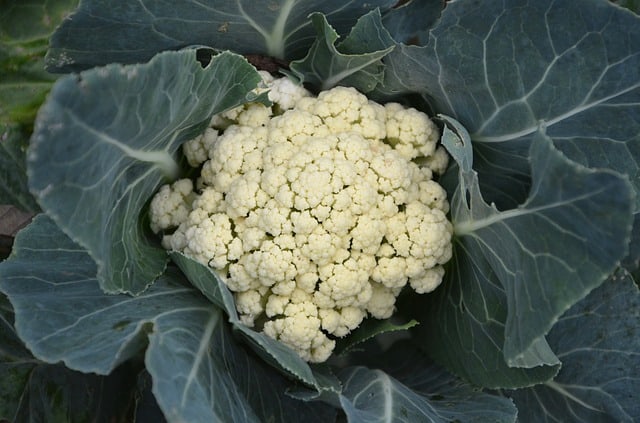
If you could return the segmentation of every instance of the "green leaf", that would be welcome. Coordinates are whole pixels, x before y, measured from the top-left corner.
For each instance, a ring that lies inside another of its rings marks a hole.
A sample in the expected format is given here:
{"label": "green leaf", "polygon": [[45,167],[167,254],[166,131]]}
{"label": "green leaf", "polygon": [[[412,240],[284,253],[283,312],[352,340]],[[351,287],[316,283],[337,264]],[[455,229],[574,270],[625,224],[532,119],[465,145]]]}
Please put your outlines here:
{"label": "green leaf", "polygon": [[454,160],[458,166],[460,171],[466,174],[473,171],[473,162],[474,160],[472,143],[466,129],[456,120],[448,116],[440,114],[436,117],[444,124],[440,141]]}
{"label": "green leaf", "polygon": [[628,9],[636,13],[636,14],[640,13],[640,1],[636,0],[616,0],[612,2],[620,6]]}
{"label": "green leaf", "polygon": [[6,402],[16,407],[15,412],[6,415],[12,422],[66,422],[70,423],[96,421],[125,422],[131,419],[128,407],[135,394],[135,379],[130,368],[122,368],[108,376],[99,376],[71,371],[62,365],[31,365],[31,370],[20,379],[14,378],[16,373],[1,368],[3,376],[12,375],[4,381],[11,384],[18,397]]}
{"label": "green leaf", "polygon": [[305,404],[283,394],[290,382],[236,343],[221,311],[187,283],[180,273],[171,268],[149,289],[137,297],[103,294],[95,275],[96,267],[88,253],[64,235],[48,217],[42,215],[18,235],[12,257],[0,265],[0,289],[7,294],[15,310],[17,332],[37,358],[50,363],[62,361],[72,369],[100,374],[108,374],[120,363],[138,354],[148,344],[145,361],[153,380],[153,392],[168,421],[299,421],[303,418],[318,422],[327,421],[334,412],[320,404]]}
{"label": "green leaf", "polygon": [[28,191],[26,172],[25,153],[35,117],[38,110],[57,77],[46,72],[44,68],[44,57],[48,42],[48,36],[69,11],[77,4],[77,0],[26,0],[24,1],[4,1],[0,10],[0,204],[10,204],[27,211],[38,211],[39,207]]}
{"label": "green leaf", "polygon": [[[515,422],[516,409],[513,403],[495,395],[483,392],[475,386],[455,377],[444,369],[427,358],[416,346],[411,340],[403,340],[395,343],[387,350],[382,353],[374,355],[370,354],[363,357],[363,363],[370,368],[377,368],[383,371],[412,391],[427,400],[431,409],[429,415],[436,422]],[[371,400],[371,406],[375,406]],[[398,415],[403,416],[402,412]]]}
{"label": "green leaf", "polygon": [[[427,46],[399,46],[383,60],[386,65],[383,91],[395,94],[417,92],[428,97],[434,110],[455,117],[469,130],[477,157],[483,158],[476,167],[483,187],[509,187],[504,181],[519,182],[520,187],[508,191],[508,196],[522,194],[528,167],[527,158],[529,147],[540,128],[545,128],[546,134],[565,155],[586,166],[612,169],[629,175],[636,191],[640,190],[640,168],[636,152],[640,147],[640,45],[640,17],[602,0],[516,1],[487,0],[482,2],[460,1],[449,3],[431,32]],[[485,193],[487,201],[496,201],[501,208],[505,207],[498,188]],[[640,194],[636,198],[635,209],[640,208]],[[505,149],[512,159],[505,161]]]}
{"label": "green leaf", "polygon": [[26,47],[21,45],[16,47],[0,42],[0,126],[18,124],[31,127],[38,109],[53,85],[56,78],[45,71],[43,58],[46,50],[46,40]]}
{"label": "green leaf", "polygon": [[394,47],[394,41],[382,25],[380,12],[376,9],[360,18],[347,37],[336,45],[339,35],[329,24],[325,16],[318,13],[312,14],[311,19],[317,32],[317,39],[311,47],[305,58],[291,63],[291,69],[298,78],[317,87],[323,91],[338,85],[352,86],[364,93],[371,91],[383,80],[384,66],[381,59],[392,51]]}
{"label": "green leaf", "polygon": [[0,265],[0,289],[7,294],[14,308],[16,317],[15,327],[28,348],[40,360],[50,363],[64,361],[67,366],[78,371],[108,374],[119,364],[133,357],[144,348],[147,341],[146,333],[150,328],[145,326],[170,299],[177,308],[190,306],[194,303],[204,307],[209,303],[200,301],[199,295],[192,289],[170,281],[177,276],[175,272],[163,277],[142,295],[135,297],[124,295],[107,295],[102,292],[95,276],[96,266],[87,252],[61,233],[60,229],[46,215],[38,215],[33,223],[19,233],[15,240],[13,255]]}
{"label": "green leaf", "polygon": [[343,408],[350,422],[386,422],[390,421],[415,422],[419,421],[444,423],[449,422],[515,422],[517,410],[511,402],[502,398],[483,393],[460,381],[442,369],[428,362],[414,352],[412,348],[396,350],[391,354],[386,355],[389,361],[396,364],[403,379],[398,379],[383,371],[360,366],[347,368],[338,374],[344,386],[340,399]]}
{"label": "green leaf", "polygon": [[[446,270],[445,279],[441,287],[425,299],[425,303],[414,304],[414,315],[419,318],[420,324],[414,331],[414,338],[432,358],[455,374],[476,385],[491,388],[507,387],[512,388],[529,386],[549,380],[555,376],[559,369],[559,365],[540,366],[533,368],[510,367],[505,360],[503,349],[505,342],[505,324],[507,316],[507,301],[505,292],[488,262],[481,257],[476,259],[473,252],[462,243],[456,242],[454,246],[453,258]],[[410,308],[400,304],[402,310]]]}
{"label": "green leaf", "polygon": [[626,272],[619,271],[582,301],[574,306],[561,317],[548,336],[549,342],[563,362],[562,369],[554,381],[527,389],[509,392],[519,409],[519,418],[523,423],[560,421],[565,422],[634,422],[640,414],[640,311],[640,291]]}
{"label": "green leaf", "polygon": [[383,17],[383,22],[384,26],[396,41],[400,43],[421,45],[427,40],[429,31],[439,17],[444,7],[444,2],[441,0],[411,0],[404,2],[398,2],[399,5],[388,11]]}
{"label": "green leaf", "polygon": [[13,326],[13,311],[10,304],[4,295],[0,294],[0,372],[3,376],[0,382],[0,419],[4,418],[13,421],[20,406],[21,398],[23,395],[23,387],[26,383],[32,370],[38,363],[25,348],[17,335]]}
{"label": "green leaf", "polygon": [[631,234],[631,239],[628,246],[629,250],[627,255],[624,259],[621,264],[633,277],[637,282],[640,269],[640,214],[635,214],[633,226]]}
{"label": "green leaf", "polygon": [[28,143],[28,136],[23,129],[16,125],[4,126],[0,124],[0,204],[13,205],[25,211],[38,211],[39,208],[33,196],[29,193],[27,181],[26,168],[26,151]]}
{"label": "green leaf", "polygon": [[0,12],[0,41],[5,41],[9,40],[13,43],[27,43],[32,41],[44,39],[46,40],[56,27],[78,4],[78,0],[10,0],[4,1]]}
{"label": "green leaf", "polygon": [[0,295],[0,372],[3,376],[0,382],[0,418],[13,422],[45,421],[49,422],[108,421],[126,421],[128,417],[128,407],[134,393],[135,368],[131,365],[126,365],[107,377],[79,373],[70,370],[61,365],[52,365],[41,362],[33,357],[20,340],[13,327],[13,313],[10,305],[4,296]]}
{"label": "green leaf", "polygon": [[209,308],[198,313],[194,310],[174,311],[166,318],[157,318],[147,355],[147,367],[154,380],[154,393],[168,421],[185,421],[298,422],[302,420],[320,423],[329,421],[335,412],[323,404],[308,404],[289,397],[285,393],[291,382],[254,355],[247,352],[233,336],[228,325],[223,324],[224,317],[220,309]]}
{"label": "green leaf", "polygon": [[520,208],[499,212],[484,203],[477,188],[477,180],[473,173],[464,174],[460,193],[452,200],[454,229],[455,234],[477,259],[482,255],[490,264],[506,293],[508,310],[504,354],[509,365],[531,368],[540,364],[555,364],[554,357],[528,356],[563,312],[604,281],[624,256],[629,239],[632,223],[632,191],[627,179],[607,170],[590,170],[571,162],[554,149],[549,139],[541,133],[533,142],[530,152],[533,184],[528,200]]}
{"label": "green leaf", "polygon": [[219,308],[226,312],[231,322],[235,322],[239,321],[238,315],[235,306],[235,301],[233,295],[221,279],[213,270],[197,261],[177,251],[172,251],[170,254],[172,261],[180,268],[191,284],[200,290],[200,292]]}
{"label": "green leaf", "polygon": [[[534,141],[530,152],[533,184],[529,199],[518,208],[502,212],[485,203],[478,188],[477,175],[473,172],[460,172],[460,185],[452,200],[452,215],[455,234],[454,257],[441,292],[428,297],[429,305],[418,329],[440,342],[425,342],[424,346],[433,357],[453,371],[476,383],[489,387],[512,386],[526,386],[527,379],[512,378],[499,356],[502,352],[507,365],[527,368],[551,376],[541,368],[532,369],[543,364],[556,367],[558,360],[546,343],[544,337],[563,312],[604,281],[625,253],[632,224],[632,194],[628,181],[618,174],[605,170],[590,170],[570,161],[554,149],[549,139],[541,134]],[[528,384],[540,379],[532,376]]]}
{"label": "green leaf", "polygon": [[159,51],[173,50],[190,45],[205,45],[220,50],[230,50],[243,54],[257,54],[290,60],[302,57],[308,50],[314,39],[314,30],[307,16],[314,12],[325,13],[339,33],[344,34],[353,26],[357,18],[376,7],[386,10],[394,4],[396,0],[376,0],[368,2],[335,0],[276,0],[255,3],[245,0],[184,0],[169,2],[129,2],[116,7],[109,0],[89,0],[83,2],[71,19],[66,20],[52,38],[47,63],[50,69],[60,72],[75,71],[112,62],[127,63],[146,61]]}
{"label": "green leaf", "polygon": [[218,54],[204,69],[196,59],[196,50],[161,53],[147,64],[126,66],[112,65],[61,78],[56,84],[48,100],[40,111],[27,159],[30,188],[42,207],[71,238],[87,249],[98,265],[98,276],[102,289],[108,292],[140,293],[163,272],[167,258],[166,252],[153,240],[146,238],[149,231],[141,216],[146,202],[166,178],[176,178],[176,153],[182,142],[197,135],[213,114],[246,102],[247,95],[261,80],[255,69],[239,56],[229,53]]}
{"label": "green leaf", "polygon": [[4,1],[0,13],[0,126],[18,124],[31,127],[37,111],[56,78],[44,70],[44,57],[47,47],[49,36],[70,10],[77,6],[78,0],[26,0],[24,1]]}

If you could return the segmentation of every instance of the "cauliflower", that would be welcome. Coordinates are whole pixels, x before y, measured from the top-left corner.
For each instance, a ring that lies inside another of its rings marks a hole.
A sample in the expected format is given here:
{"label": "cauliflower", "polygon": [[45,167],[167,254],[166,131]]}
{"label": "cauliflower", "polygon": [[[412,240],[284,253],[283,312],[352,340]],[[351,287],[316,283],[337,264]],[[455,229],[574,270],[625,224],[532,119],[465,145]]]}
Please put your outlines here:
{"label": "cauliflower", "polygon": [[151,229],[155,232],[179,225],[188,218],[191,208],[191,204],[194,199],[193,184],[191,180],[187,179],[182,179],[175,182],[171,185],[162,186],[158,193],[153,198],[150,205],[150,222]]}
{"label": "cauliflower", "polygon": [[234,295],[241,322],[287,345],[309,362],[324,362],[332,353],[336,339],[348,335],[367,317],[386,319],[394,313],[396,298],[406,286],[421,294],[433,291],[442,281],[445,263],[452,257],[452,226],[447,217],[449,206],[444,189],[432,177],[445,171],[449,157],[438,144],[439,130],[424,113],[396,104],[379,105],[352,88],[337,87],[314,96],[288,79],[263,74],[264,86],[257,91],[269,89],[270,107],[257,103],[249,103],[215,116],[202,136],[184,144],[183,151],[192,166],[201,168],[196,192],[188,179],[162,187],[151,202],[150,218],[152,230],[162,234],[165,248],[180,251],[217,271]]}

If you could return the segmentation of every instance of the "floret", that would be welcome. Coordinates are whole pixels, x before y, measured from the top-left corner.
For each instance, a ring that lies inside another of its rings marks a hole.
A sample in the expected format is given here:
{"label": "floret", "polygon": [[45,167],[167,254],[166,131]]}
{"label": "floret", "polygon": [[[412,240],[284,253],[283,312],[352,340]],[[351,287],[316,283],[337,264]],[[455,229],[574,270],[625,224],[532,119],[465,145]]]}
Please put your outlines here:
{"label": "floret", "polygon": [[435,124],[423,113],[413,108],[406,108],[397,103],[389,103],[384,106],[387,113],[386,125],[387,139],[390,144],[394,146],[395,150],[404,157],[410,160],[419,157],[429,157],[435,152],[438,141],[440,137],[439,131]]}
{"label": "floret", "polygon": [[217,140],[218,136],[218,131],[210,127],[205,129],[205,132],[201,135],[191,140],[185,142],[182,147],[183,152],[190,166],[197,167],[209,159],[209,150]]}
{"label": "floret", "polygon": [[151,229],[155,232],[177,227],[186,220],[191,210],[191,204],[195,198],[192,181],[188,179],[181,179],[170,185],[163,185],[151,201],[149,213]]}
{"label": "floret", "polygon": [[335,346],[335,338],[346,336],[368,316],[380,319],[391,317],[399,291],[408,286],[420,294],[432,291],[440,284],[444,273],[443,265],[451,256],[452,226],[446,216],[449,206],[444,189],[432,179],[434,173],[443,173],[447,158],[437,146],[438,130],[425,114],[396,104],[381,106],[351,88],[338,87],[314,97],[288,80],[263,78],[274,106],[252,103],[233,109],[212,120],[222,132],[209,145],[201,139],[185,148],[199,164],[206,148],[208,158],[202,165],[197,194],[184,183],[179,187],[163,187],[154,200],[153,230],[178,226],[162,240],[165,247],[181,251],[217,272],[234,295],[241,321],[286,344],[307,361],[325,361]]}

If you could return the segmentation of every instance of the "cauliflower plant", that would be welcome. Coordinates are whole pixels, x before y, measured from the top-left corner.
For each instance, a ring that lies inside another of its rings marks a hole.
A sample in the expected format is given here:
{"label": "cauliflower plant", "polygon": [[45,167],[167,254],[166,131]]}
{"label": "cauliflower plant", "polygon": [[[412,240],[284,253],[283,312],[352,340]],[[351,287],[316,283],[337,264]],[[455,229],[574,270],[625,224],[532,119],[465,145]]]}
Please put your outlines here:
{"label": "cauliflower plant", "polygon": [[432,291],[440,284],[444,271],[442,265],[452,257],[452,226],[446,216],[449,207],[444,189],[433,180],[433,174],[445,171],[448,155],[438,144],[439,130],[423,112],[394,103],[379,105],[352,88],[337,87],[314,96],[286,78],[276,79],[264,72],[263,77],[273,107],[253,102],[215,116],[203,135],[184,144],[183,151],[191,165],[202,169],[195,187],[190,180],[181,180],[161,188],[150,204],[151,229],[163,234],[163,247],[182,252],[218,271],[234,295],[241,320],[294,349],[305,361],[324,362],[331,354],[337,337],[346,336],[368,316],[384,320],[393,314],[397,295],[407,285],[420,294]]}

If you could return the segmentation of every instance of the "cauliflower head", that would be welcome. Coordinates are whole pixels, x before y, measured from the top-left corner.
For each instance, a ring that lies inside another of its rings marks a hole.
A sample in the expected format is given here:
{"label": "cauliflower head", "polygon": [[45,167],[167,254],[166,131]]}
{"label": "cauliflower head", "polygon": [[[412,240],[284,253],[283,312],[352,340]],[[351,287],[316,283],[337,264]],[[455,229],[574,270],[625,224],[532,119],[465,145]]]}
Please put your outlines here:
{"label": "cauliflower head", "polygon": [[262,75],[272,106],[252,102],[215,116],[203,135],[184,144],[183,150],[190,164],[202,170],[194,188],[191,180],[181,180],[161,188],[150,204],[151,229],[163,235],[164,248],[180,251],[217,271],[234,295],[241,321],[286,344],[309,362],[324,362],[332,353],[336,339],[350,333],[367,317],[383,319],[394,314],[396,297],[406,286],[421,294],[432,291],[443,281],[444,265],[452,256],[452,226],[447,217],[449,206],[444,189],[432,178],[445,170],[448,158],[439,142],[439,129],[423,112],[394,103],[379,105],[352,88],[337,87],[314,96],[291,80]]}

